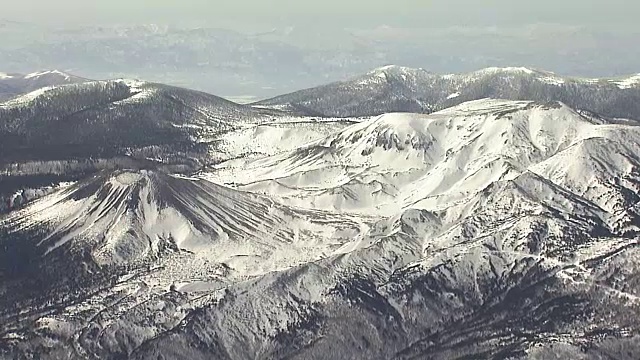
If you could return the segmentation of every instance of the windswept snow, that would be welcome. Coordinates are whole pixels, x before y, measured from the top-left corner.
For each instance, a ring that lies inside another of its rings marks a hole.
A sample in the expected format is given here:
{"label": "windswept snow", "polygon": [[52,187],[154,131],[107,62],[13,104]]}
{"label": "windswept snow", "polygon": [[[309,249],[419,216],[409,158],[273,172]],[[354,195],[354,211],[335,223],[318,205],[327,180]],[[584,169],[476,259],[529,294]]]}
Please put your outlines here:
{"label": "windswept snow", "polygon": [[[333,135],[290,152],[262,158],[233,160],[223,164],[204,176],[214,181],[233,184],[247,190],[276,196],[288,204],[367,213],[394,213],[415,203],[435,209],[462,201],[495,182],[512,179],[547,161],[564,156],[564,152],[590,142],[595,137],[611,136],[631,138],[640,142],[639,128],[620,125],[599,125],[559,103],[545,104],[487,99],[470,102],[429,115],[407,114],[389,114],[351,126]],[[631,163],[613,171],[594,175],[603,179],[633,168]],[[612,157],[618,149],[611,148]],[[617,143],[629,140],[616,139]],[[586,159],[578,164],[588,164]],[[582,172],[594,171],[584,168]]]}

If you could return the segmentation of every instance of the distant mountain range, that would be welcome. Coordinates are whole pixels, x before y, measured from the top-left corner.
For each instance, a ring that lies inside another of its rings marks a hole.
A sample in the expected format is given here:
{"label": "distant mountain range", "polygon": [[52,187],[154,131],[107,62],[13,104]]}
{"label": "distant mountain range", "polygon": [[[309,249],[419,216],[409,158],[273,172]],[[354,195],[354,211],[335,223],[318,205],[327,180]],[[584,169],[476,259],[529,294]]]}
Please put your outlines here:
{"label": "distant mountain range", "polygon": [[524,68],[489,68],[470,73],[442,75],[432,73],[422,69],[416,69],[397,66],[386,66],[354,78],[288,94],[255,103],[254,105],[262,106],[321,116],[339,116],[348,117],[377,115],[390,112],[413,112],[430,113],[468,101],[486,98],[495,98],[515,100],[560,101],[577,109],[595,112],[608,117],[640,119],[640,74],[631,77],[611,79],[586,79],[563,77],[549,72]]}
{"label": "distant mountain range", "polygon": [[386,64],[397,64],[428,69],[436,73],[453,72],[467,72],[490,66],[509,66],[519,64],[544,69],[552,69],[558,73],[594,77],[610,74],[620,75],[637,72],[640,49],[634,46],[638,37],[637,30],[609,27],[599,29],[551,24],[524,25],[504,28],[486,27],[474,29],[453,28],[433,29],[431,21],[425,21],[423,28],[407,28],[402,25],[360,29],[349,22],[328,25],[322,23],[293,26],[287,23],[273,29],[261,29],[257,23],[255,32],[220,29],[218,23],[171,26],[160,24],[110,24],[53,26],[40,22],[12,22],[0,20],[0,62],[3,71],[27,73],[39,69],[63,69],[92,79],[137,78],[200,90],[226,97],[250,97],[257,100],[354,76]]}
{"label": "distant mountain range", "polygon": [[44,71],[27,74],[14,74],[0,73],[0,102],[16,97],[20,95],[46,87],[85,82],[90,80],[62,72],[57,70]]}

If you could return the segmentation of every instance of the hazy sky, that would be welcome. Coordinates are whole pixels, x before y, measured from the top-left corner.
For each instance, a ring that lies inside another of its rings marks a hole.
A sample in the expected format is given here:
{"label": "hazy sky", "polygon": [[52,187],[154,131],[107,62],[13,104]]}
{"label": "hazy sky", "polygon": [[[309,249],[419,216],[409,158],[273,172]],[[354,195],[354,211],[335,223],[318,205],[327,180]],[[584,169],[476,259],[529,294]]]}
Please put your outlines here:
{"label": "hazy sky", "polygon": [[[443,73],[469,71],[489,66],[528,66],[576,76],[601,77],[633,74],[639,72],[640,44],[640,0],[0,0],[0,71],[30,72],[41,69],[62,69],[88,77],[103,78],[116,76],[139,77],[201,89],[218,94],[270,96],[359,74],[376,67],[392,63]],[[146,38],[148,29],[122,34],[128,28],[108,28],[113,24],[130,25],[175,25],[179,28]],[[250,36],[212,30],[200,32],[191,27],[239,30]],[[99,25],[88,30],[76,25]],[[9,24],[6,19],[30,24]],[[56,25],[54,29],[41,25]]]}
{"label": "hazy sky", "polygon": [[1,18],[22,21],[43,21],[60,24],[67,23],[188,23],[192,22],[205,23],[212,26],[245,29],[266,26],[299,25],[304,24],[349,27],[374,27],[384,24],[394,26],[417,27],[509,25],[517,24],[552,23],[605,27],[612,26],[639,27],[637,17],[640,12],[640,1],[634,0],[3,0]]}

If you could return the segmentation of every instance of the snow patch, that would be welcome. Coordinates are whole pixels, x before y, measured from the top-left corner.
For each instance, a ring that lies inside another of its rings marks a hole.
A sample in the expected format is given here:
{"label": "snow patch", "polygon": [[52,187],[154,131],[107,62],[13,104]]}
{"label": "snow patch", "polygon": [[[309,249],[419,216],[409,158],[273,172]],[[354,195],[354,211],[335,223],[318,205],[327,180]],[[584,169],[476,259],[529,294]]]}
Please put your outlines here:
{"label": "snow patch", "polygon": [[37,98],[41,96],[47,92],[55,88],[55,86],[50,86],[48,87],[44,87],[31,92],[14,99],[8,101],[3,103],[0,103],[0,107],[4,107],[6,108],[20,106],[25,106]]}
{"label": "snow patch", "polygon": [[565,80],[562,78],[561,77],[548,75],[549,76],[545,76],[539,77],[539,80],[548,84],[559,86],[565,84]]}
{"label": "snow patch", "polygon": [[113,104],[120,104],[136,102],[146,99],[154,95],[156,90],[152,88],[145,86],[149,84],[147,82],[135,79],[118,79],[114,81],[116,81],[125,84],[129,89],[132,94],[132,96],[122,100],[114,102]]}
{"label": "snow patch", "polygon": [[613,81],[615,80],[610,81],[612,82],[618,86],[618,88],[623,89],[627,89],[640,86],[640,74],[639,74],[632,76],[623,80]]}
{"label": "snow patch", "polygon": [[488,73],[492,74],[497,73],[518,73],[533,74],[535,71],[529,68],[525,67],[487,67],[489,68],[482,69],[478,71],[477,72],[477,73],[484,74]]}
{"label": "snow patch", "polygon": [[130,172],[127,172],[116,175],[114,178],[116,184],[119,185],[126,186],[131,185],[141,180],[142,178],[142,174]]}
{"label": "snow patch", "polygon": [[67,80],[70,80],[71,76],[63,72],[56,70],[49,70],[51,71],[46,71],[36,72],[28,74],[23,78],[28,79],[30,79],[39,77],[47,75],[58,75],[63,77]]}
{"label": "snow patch", "polygon": [[120,79],[116,79],[115,81],[122,83],[129,87],[132,91],[138,91],[142,89],[147,83],[147,82],[141,80],[135,79],[128,79],[122,78]]}

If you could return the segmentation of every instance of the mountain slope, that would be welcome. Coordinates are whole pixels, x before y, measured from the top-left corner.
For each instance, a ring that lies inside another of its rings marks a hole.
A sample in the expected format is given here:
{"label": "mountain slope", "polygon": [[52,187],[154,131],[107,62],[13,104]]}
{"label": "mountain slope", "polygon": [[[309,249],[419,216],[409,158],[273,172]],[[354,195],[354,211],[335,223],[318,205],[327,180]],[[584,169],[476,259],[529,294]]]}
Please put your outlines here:
{"label": "mountain slope", "polygon": [[[345,357],[360,359],[411,358],[535,359],[561,356],[590,359],[606,354],[623,359],[631,359],[637,351],[638,324],[640,284],[633,279],[640,272],[638,232],[640,201],[639,128],[630,126],[602,124],[563,105],[530,102],[478,101],[427,116],[411,114],[389,115],[353,126],[298,151],[242,165],[233,175],[234,185],[242,187],[244,166],[254,182],[270,176],[292,174],[275,182],[310,206],[338,209],[339,200],[313,201],[316,189],[346,182],[352,187],[343,194],[372,213],[380,214],[364,196],[370,196],[366,183],[350,181],[349,176],[363,177],[366,172],[378,173],[377,185],[413,195],[408,203],[398,194],[391,199],[403,207],[373,225],[365,238],[343,247],[343,254],[250,282],[229,286],[221,300],[214,301],[197,311],[179,331],[170,331],[132,351],[137,359],[151,359],[161,353],[198,359],[210,357],[229,359],[257,356],[261,358],[326,359]],[[277,184],[259,189],[286,202]],[[422,170],[423,177],[397,175],[409,169]],[[433,178],[453,171],[459,173],[437,182]],[[582,156],[571,158],[577,148]],[[247,311],[260,314],[246,317]],[[431,176],[428,168],[438,169]]]}
{"label": "mountain slope", "polygon": [[[157,281],[165,270],[153,269],[152,274],[132,272],[110,287],[50,315],[37,314],[37,330],[50,338],[45,342],[23,330],[9,328],[7,340],[15,354],[36,352],[56,358],[116,357],[120,354],[142,359],[157,358],[158,354],[171,358],[244,358],[248,356],[333,359],[347,354],[351,358],[397,358],[428,357],[442,359],[463,355],[475,358],[527,358],[531,351],[552,354],[567,350],[571,357],[597,358],[597,353],[615,345],[625,349],[618,358],[626,359],[638,330],[632,319],[638,314],[638,284],[622,281],[638,274],[638,240],[610,230],[603,211],[539,177],[527,174],[510,181],[498,183],[482,194],[465,215],[449,218],[438,213],[416,208],[374,225],[366,236],[332,257],[222,286],[216,278],[225,272],[209,268],[210,277],[200,284],[158,293]],[[186,278],[191,267],[182,260],[176,278]],[[623,263],[626,270],[614,279],[608,276]],[[589,357],[579,345],[590,342]],[[95,309],[95,304],[113,304]],[[23,335],[30,340],[16,340]]]}
{"label": "mountain slope", "polygon": [[442,75],[430,73],[424,70],[395,66],[386,66],[349,80],[300,91],[258,102],[255,105],[313,114],[320,114],[328,116],[368,116],[391,112],[433,112],[468,101],[486,98],[495,98],[515,100],[560,101],[574,108],[595,112],[608,117],[617,118],[628,118],[640,120],[640,109],[637,104],[640,97],[640,83],[637,76],[618,79],[585,79],[564,77],[548,72],[523,68],[489,68],[470,73]]}
{"label": "mountain slope", "polygon": [[130,272],[140,272],[139,276],[148,276],[147,280],[154,291],[167,291],[170,286],[197,289],[201,282],[205,289],[223,286],[230,281],[237,281],[328,256],[360,233],[365,225],[324,212],[292,209],[275,203],[269,199],[215,185],[206,181],[166,175],[153,170],[105,172],[64,188],[40,199],[0,220],[2,251],[1,256],[0,277],[3,287],[5,309],[13,302],[24,303],[32,293],[61,294],[65,292],[72,294],[108,285],[120,276],[128,276]]}
{"label": "mountain slope", "polygon": [[[42,192],[62,181],[72,181],[102,169],[147,168],[181,172],[192,171],[206,164],[238,156],[248,150],[226,145],[228,141],[255,128],[270,135],[264,137],[265,147],[270,148],[270,143],[278,143],[277,137],[296,132],[295,128],[313,127],[319,121],[309,118],[293,118],[280,112],[266,109],[257,109],[233,103],[212,95],[180,88],[134,80],[112,80],[108,81],[88,81],[83,83],[43,88],[0,104],[0,211],[13,207],[15,196],[24,200]],[[326,134],[320,125],[318,131],[307,134],[304,141],[314,140]],[[349,121],[335,121],[326,128],[338,128],[347,125]],[[295,146],[295,142],[289,141],[287,146]]]}
{"label": "mountain slope", "polygon": [[[327,226],[331,216],[320,212],[296,211],[274,203],[268,199],[230,189],[201,180],[166,175],[155,171],[141,170],[137,171],[120,171],[103,173],[64,188],[30,205],[22,210],[10,213],[3,224],[10,233],[28,233],[32,228],[45,226],[50,232],[45,239],[38,242],[38,249],[45,257],[68,248],[84,248],[93,251],[92,256],[96,263],[102,266],[109,266],[145,262],[162,255],[163,250],[171,249],[195,253],[213,245],[220,251],[229,253],[229,257],[247,257],[239,262],[255,261],[250,254],[273,249],[275,243],[284,242],[291,252],[296,244],[289,241],[294,231],[301,242],[313,232],[311,224],[315,221],[323,222],[325,226],[315,228],[325,235],[317,240],[330,240],[330,231]],[[238,250],[241,255],[230,254],[234,242],[245,242],[252,238],[256,241],[252,249]],[[221,261],[220,255],[209,254]],[[96,241],[105,242],[97,246]]]}
{"label": "mountain slope", "polygon": [[84,78],[72,75],[56,70],[44,71],[27,74],[14,74],[0,73],[0,102],[5,101],[42,88],[70,84],[86,82],[90,80]]}
{"label": "mountain slope", "polygon": [[290,123],[314,122],[308,118],[292,119],[280,112],[267,109],[258,109],[234,103],[212,95],[180,88],[134,80],[112,80],[108,81],[96,81],[39,90],[0,104],[0,134],[2,154],[0,161],[3,165],[13,162],[25,162],[32,159],[43,160],[62,160],[127,156],[141,160],[152,159],[158,162],[171,164],[173,158],[181,158],[186,163],[202,161],[215,149],[215,142],[220,135],[260,124],[289,119]]}
{"label": "mountain slope", "polygon": [[89,82],[39,90],[0,104],[0,134],[2,154],[0,161],[5,172],[12,174],[54,173],[71,170],[67,167],[83,167],[82,161],[92,161],[84,167],[100,166],[97,161],[128,157],[134,162],[185,165],[189,166],[207,156],[210,138],[224,132],[240,128],[242,123],[270,119],[274,112],[266,110],[256,110],[207,94],[163,85],[130,80],[114,80]]}
{"label": "mountain slope", "polygon": [[[619,208],[621,199],[605,198],[614,187],[627,196],[635,190],[629,183],[638,179],[632,165],[637,162],[639,127],[602,124],[602,119],[583,116],[565,105],[557,103],[544,104],[525,101],[481,100],[467,103],[429,115],[407,114],[389,114],[352,126],[326,138],[291,152],[257,159],[238,159],[221,164],[209,177],[215,181],[233,184],[243,189],[277,196],[283,201],[297,205],[358,212],[391,213],[418,202],[432,206],[465,200],[470,195],[498,180],[512,179],[525,171],[540,173],[562,185],[573,184],[571,189],[581,194],[586,192],[602,194],[598,205],[608,209]],[[581,161],[566,167],[574,151],[584,151]],[[621,179],[615,184],[610,184],[610,178]],[[587,180],[586,176],[595,176],[599,179]]]}

